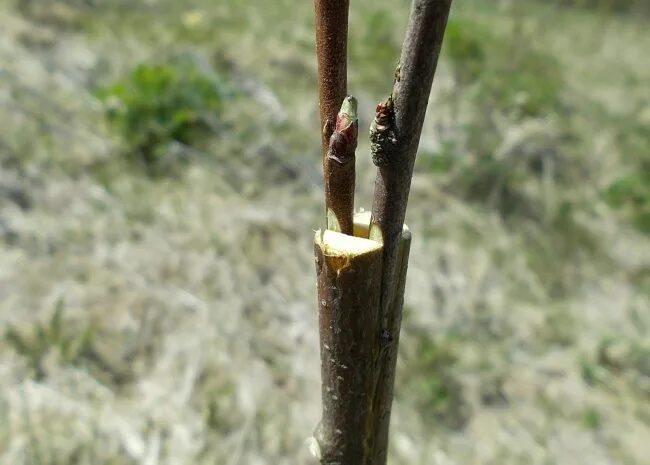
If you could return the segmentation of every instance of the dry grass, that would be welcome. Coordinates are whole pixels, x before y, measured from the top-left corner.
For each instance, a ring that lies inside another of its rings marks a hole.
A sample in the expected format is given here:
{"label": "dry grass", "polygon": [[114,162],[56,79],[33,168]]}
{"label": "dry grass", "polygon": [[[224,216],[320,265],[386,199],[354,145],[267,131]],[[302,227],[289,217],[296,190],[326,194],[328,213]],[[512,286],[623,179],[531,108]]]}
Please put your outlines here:
{"label": "dry grass", "polygon": [[[314,270],[310,239],[321,220],[322,203],[310,2],[294,2],[100,2],[60,1],[47,4],[0,2],[0,164],[0,326],[5,329],[0,340],[0,465],[308,464],[305,442],[318,420],[320,408]],[[645,55],[650,39],[641,22],[629,17],[608,18],[580,10],[563,11],[526,2],[519,8],[458,2],[453,14],[507,32],[514,24],[564,65],[563,110],[522,120],[496,118],[492,125],[497,160],[548,154],[565,169],[548,177],[529,176],[514,185],[527,214],[503,215],[493,203],[466,200],[452,183],[465,180],[462,168],[438,175],[430,170],[426,156],[448,141],[461,152],[473,149],[466,124],[476,117],[453,82],[450,63],[443,62],[435,83],[407,219],[414,232],[393,428],[391,464],[648,464],[650,423],[648,240],[603,203],[598,192],[630,166],[622,139],[629,121],[648,119],[646,88],[650,73]],[[145,59],[187,51],[227,75],[240,94],[224,120],[229,130],[191,150],[179,148],[190,162],[168,176],[153,178],[120,157],[121,143],[105,124],[93,90],[114,80]],[[385,16],[393,1],[360,2],[351,20],[355,60],[368,56],[377,62],[351,66],[351,85],[367,118],[387,85],[393,64],[373,44],[357,45],[377,33],[389,49],[398,47],[406,13]],[[360,204],[368,207],[374,175],[368,159],[358,166]],[[573,206],[568,212],[560,207],[569,199]]]}

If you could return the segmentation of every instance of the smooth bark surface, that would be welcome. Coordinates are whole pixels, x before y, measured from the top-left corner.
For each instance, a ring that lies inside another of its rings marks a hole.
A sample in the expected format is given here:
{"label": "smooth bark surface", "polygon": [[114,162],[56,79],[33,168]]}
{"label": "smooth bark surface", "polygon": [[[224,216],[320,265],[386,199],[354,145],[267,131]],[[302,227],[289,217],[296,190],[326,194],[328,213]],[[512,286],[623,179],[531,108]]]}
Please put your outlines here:
{"label": "smooth bark surface", "polygon": [[376,376],[376,362],[379,350],[378,337],[380,333],[379,318],[382,249],[380,244],[366,239],[358,238],[330,231],[318,231],[314,240],[318,287],[323,415],[314,435],[318,443],[321,465],[370,465],[376,427],[373,406]]}
{"label": "smooth bark surface", "polygon": [[315,12],[316,40],[316,48],[318,64],[318,76],[320,119],[322,151],[324,162],[336,120],[336,116],[343,101],[347,94],[347,44],[348,22],[349,0],[314,0]]}
{"label": "smooth bark surface", "polygon": [[386,311],[390,305],[395,288],[395,278],[399,239],[402,232],[414,164],[431,88],[451,4],[451,0],[413,0],[405,39],[391,97],[378,106],[375,121],[381,120],[385,137],[373,136],[378,140],[373,145],[373,160],[378,166],[371,222],[370,238],[382,242],[384,246],[383,306]]}
{"label": "smooth bark surface", "polygon": [[402,237],[399,243],[399,253],[397,265],[397,282],[396,289],[389,313],[389,317],[385,323],[387,330],[383,329],[380,337],[382,348],[377,365],[377,381],[374,397],[373,410],[376,416],[376,430],[374,434],[374,444],[371,462],[374,465],[385,465],[387,461],[387,454],[389,442],[389,430],[395,379],[395,372],[398,350],[406,279],[411,239],[411,234],[405,226]]}
{"label": "smooth bark surface", "polygon": [[432,84],[452,0],[413,0],[406,34],[391,96],[378,105],[374,122],[371,127],[371,146],[373,161],[378,166],[369,237],[384,244],[383,259],[381,303],[382,337],[384,345],[378,365],[380,381],[375,401],[375,408],[381,418],[374,452],[373,465],[384,465],[386,461],[391,405],[402,313],[403,296],[410,238],[403,242],[403,228],[413,169]]}
{"label": "smooth bark surface", "polygon": [[[381,326],[380,309],[382,259],[382,244],[368,240],[370,214],[366,212],[355,215],[354,237],[329,231],[315,233],[315,252],[318,283],[323,413],[322,419],[314,435],[318,443],[321,465],[385,465],[388,442],[388,429],[393,392],[394,370],[386,369],[394,365],[397,352],[390,350],[398,341],[387,337]],[[401,241],[399,285],[396,295],[394,315],[401,315],[411,234],[405,226]],[[401,321],[392,319],[389,323],[397,335]]]}

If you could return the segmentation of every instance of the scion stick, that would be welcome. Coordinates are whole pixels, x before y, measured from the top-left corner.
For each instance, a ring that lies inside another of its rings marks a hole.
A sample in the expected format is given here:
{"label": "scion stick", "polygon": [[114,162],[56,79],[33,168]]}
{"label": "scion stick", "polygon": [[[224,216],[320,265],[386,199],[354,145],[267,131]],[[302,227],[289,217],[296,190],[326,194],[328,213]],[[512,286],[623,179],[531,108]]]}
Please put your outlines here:
{"label": "scion stick", "polygon": [[385,465],[389,423],[402,312],[404,264],[400,263],[404,258],[404,247],[400,245],[414,164],[427,106],[452,0],[413,0],[405,39],[391,95],[388,99],[378,105],[375,118],[371,128],[371,147],[373,162],[379,167],[376,179],[369,238],[383,243],[383,260],[381,302],[382,337],[385,347],[378,362],[378,383],[375,402],[382,420],[377,435],[376,465]]}

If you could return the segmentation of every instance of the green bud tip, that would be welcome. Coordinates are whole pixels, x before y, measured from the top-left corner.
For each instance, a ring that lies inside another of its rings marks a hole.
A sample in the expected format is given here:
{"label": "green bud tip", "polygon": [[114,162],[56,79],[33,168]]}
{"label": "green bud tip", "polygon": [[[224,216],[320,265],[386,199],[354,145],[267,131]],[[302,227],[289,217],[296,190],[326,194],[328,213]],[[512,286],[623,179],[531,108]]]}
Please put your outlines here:
{"label": "green bud tip", "polygon": [[340,131],[358,122],[357,101],[355,97],[351,96],[347,96],[343,101],[341,108],[337,116],[336,129],[338,131]]}
{"label": "green bud tip", "polygon": [[347,96],[344,100],[341,107],[340,113],[344,113],[348,115],[348,118],[355,122],[358,118],[357,109],[357,99],[352,96]]}

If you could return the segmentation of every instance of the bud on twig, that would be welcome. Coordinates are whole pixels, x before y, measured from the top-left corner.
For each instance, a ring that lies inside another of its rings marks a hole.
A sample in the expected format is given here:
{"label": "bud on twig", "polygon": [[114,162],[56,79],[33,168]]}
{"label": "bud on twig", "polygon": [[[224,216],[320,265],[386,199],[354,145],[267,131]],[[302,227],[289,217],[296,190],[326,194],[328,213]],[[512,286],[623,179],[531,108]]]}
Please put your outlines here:
{"label": "bud on twig", "polygon": [[371,152],[373,163],[377,166],[384,166],[390,163],[395,157],[395,147],[397,143],[396,133],[395,135],[394,107],[391,95],[385,100],[377,105],[375,117],[370,128],[370,134]]}
{"label": "bud on twig", "polygon": [[354,97],[348,96],[344,100],[336,119],[336,124],[330,140],[324,167],[325,173],[325,189],[327,220],[327,229],[352,235],[353,231],[353,221],[355,178],[355,152],[357,145],[358,129],[357,102]]}

